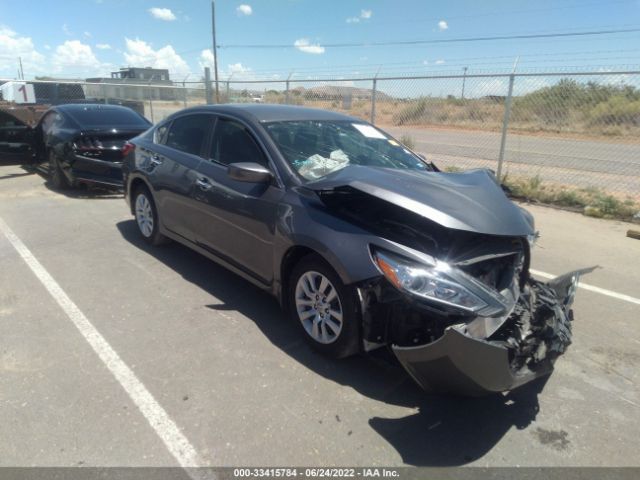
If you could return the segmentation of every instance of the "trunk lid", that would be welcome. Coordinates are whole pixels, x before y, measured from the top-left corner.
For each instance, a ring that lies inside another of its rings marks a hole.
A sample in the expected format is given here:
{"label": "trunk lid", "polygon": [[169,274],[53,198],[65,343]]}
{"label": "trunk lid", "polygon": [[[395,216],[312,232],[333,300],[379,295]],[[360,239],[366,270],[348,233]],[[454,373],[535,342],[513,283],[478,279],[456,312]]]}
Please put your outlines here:
{"label": "trunk lid", "polygon": [[107,129],[98,129],[94,130],[85,130],[81,132],[79,136],[74,139],[73,145],[75,155],[89,159],[116,162],[122,162],[123,158],[123,147],[127,141],[145,131],[145,129],[129,129],[125,130]]}

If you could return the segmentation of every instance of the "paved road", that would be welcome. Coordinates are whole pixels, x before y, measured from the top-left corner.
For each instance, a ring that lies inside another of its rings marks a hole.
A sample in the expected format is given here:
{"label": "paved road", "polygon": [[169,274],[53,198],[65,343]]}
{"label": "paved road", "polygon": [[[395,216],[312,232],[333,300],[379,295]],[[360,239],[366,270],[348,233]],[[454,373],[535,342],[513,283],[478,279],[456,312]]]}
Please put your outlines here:
{"label": "paved road", "polygon": [[[539,174],[547,180],[579,186],[600,186],[606,189],[623,193],[636,194],[640,191],[640,143],[631,144],[573,139],[563,139],[545,136],[524,135],[509,133],[507,139],[504,171]],[[397,137],[408,135],[415,141],[416,149],[436,161],[467,166],[489,166],[496,169],[500,146],[500,133],[432,128],[408,127],[382,127]]]}
{"label": "paved road", "polygon": [[[574,344],[545,385],[526,387],[505,398],[463,399],[424,395],[385,353],[331,362],[307,350],[294,326],[285,321],[275,301],[241,279],[178,244],[154,249],[141,242],[122,197],[97,193],[64,195],[49,190],[40,176],[27,174],[17,167],[1,167],[0,172],[0,216],[168,415],[204,462],[214,465],[475,465],[484,466],[525,465],[640,466],[637,435],[640,428],[640,342],[637,335],[640,306],[582,289],[577,298]],[[46,465],[155,466],[177,465],[158,433],[145,417],[60,306],[6,238],[0,232],[0,436],[0,466]],[[533,267],[553,274],[595,263],[604,267],[585,279],[587,283],[640,298],[640,241],[625,238],[626,224],[592,219],[550,209],[533,208],[542,236]]]}

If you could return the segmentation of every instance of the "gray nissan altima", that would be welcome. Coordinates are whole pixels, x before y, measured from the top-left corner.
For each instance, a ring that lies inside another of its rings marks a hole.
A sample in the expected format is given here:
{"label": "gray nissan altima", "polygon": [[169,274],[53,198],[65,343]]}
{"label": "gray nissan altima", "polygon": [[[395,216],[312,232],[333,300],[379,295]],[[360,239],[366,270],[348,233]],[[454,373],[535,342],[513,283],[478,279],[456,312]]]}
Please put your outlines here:
{"label": "gray nissan altima", "polygon": [[342,357],[382,347],[390,348],[413,379],[426,390],[472,395],[509,390],[551,372],[554,363],[571,342],[572,305],[579,276],[588,270],[572,272],[544,284],[529,276],[531,249],[537,235],[531,215],[508,199],[491,170],[476,170],[446,174],[380,129],[362,120],[333,112],[292,106],[247,104],[196,107],[177,112],[128,143],[123,167],[126,198],[143,239],[154,246],[170,240],[182,243],[275,295],[311,346],[327,356]]}

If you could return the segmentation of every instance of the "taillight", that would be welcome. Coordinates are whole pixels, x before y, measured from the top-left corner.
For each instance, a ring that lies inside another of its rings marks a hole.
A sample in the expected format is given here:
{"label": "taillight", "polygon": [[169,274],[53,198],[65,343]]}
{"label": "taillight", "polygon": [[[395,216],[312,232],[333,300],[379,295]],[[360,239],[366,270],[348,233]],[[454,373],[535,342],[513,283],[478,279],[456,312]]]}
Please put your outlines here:
{"label": "taillight", "polygon": [[74,147],[78,150],[85,151],[96,150],[100,150],[104,148],[103,144],[99,138],[83,136],[79,138],[74,142]]}
{"label": "taillight", "polygon": [[131,153],[135,151],[135,144],[126,141],[121,150],[123,158],[128,156]]}

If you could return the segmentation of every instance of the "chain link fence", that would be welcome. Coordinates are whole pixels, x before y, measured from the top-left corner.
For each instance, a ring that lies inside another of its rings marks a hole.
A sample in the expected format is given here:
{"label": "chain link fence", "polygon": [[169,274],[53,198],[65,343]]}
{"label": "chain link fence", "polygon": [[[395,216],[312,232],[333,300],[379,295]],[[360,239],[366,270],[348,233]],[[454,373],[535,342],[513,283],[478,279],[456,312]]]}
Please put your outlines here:
{"label": "chain link fence", "polygon": [[[218,82],[219,103],[266,103],[300,105],[342,112],[374,123],[445,170],[485,167],[493,169],[504,177],[526,179],[533,187],[566,188],[601,191],[621,199],[640,200],[640,71],[443,75],[424,77],[413,77],[317,80],[312,79],[224,80]],[[140,84],[69,82],[33,82],[39,103],[94,102],[128,105],[156,123],[179,110],[216,101],[214,82],[178,83],[169,86]]]}

